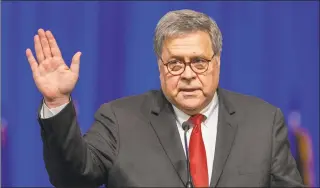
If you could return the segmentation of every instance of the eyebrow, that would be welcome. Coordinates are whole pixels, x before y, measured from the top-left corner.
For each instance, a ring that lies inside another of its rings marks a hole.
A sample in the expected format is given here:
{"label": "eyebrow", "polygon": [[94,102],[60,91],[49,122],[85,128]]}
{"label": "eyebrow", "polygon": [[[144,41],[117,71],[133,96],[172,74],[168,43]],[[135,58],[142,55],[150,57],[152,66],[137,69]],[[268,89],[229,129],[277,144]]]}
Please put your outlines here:
{"label": "eyebrow", "polygon": [[[193,55],[189,56],[190,59],[199,58],[200,57],[201,58],[208,59],[211,57],[207,57],[203,54],[198,54],[200,55]],[[180,59],[184,60],[185,57],[184,56],[172,55],[167,59],[177,59],[182,60]]]}

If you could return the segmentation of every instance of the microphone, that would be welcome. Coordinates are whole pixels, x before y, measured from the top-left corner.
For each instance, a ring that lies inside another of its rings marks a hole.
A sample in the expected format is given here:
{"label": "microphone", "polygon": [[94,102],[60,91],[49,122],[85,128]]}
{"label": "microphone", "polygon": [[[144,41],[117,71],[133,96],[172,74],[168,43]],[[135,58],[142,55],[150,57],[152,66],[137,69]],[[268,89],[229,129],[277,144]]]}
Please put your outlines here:
{"label": "microphone", "polygon": [[188,149],[187,136],[187,131],[189,130],[192,125],[191,122],[187,121],[185,121],[184,123],[183,121],[182,127],[184,131],[184,142],[186,154],[187,161],[186,159],[187,165],[187,177],[188,175],[187,179],[186,188],[192,188],[193,186],[190,170],[189,151],[188,153]]}

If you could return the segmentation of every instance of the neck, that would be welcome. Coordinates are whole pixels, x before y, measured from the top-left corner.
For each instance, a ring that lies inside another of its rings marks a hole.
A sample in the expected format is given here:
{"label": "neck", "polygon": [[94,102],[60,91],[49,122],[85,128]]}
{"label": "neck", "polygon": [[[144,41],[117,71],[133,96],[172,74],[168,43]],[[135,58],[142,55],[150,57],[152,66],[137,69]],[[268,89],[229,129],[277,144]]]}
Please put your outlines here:
{"label": "neck", "polygon": [[203,108],[193,109],[187,109],[179,107],[178,107],[180,110],[186,114],[191,116],[197,114],[201,112]]}
{"label": "neck", "polygon": [[211,99],[207,100],[200,106],[196,108],[184,108],[181,106],[177,104],[174,105],[180,110],[186,114],[191,116],[197,114],[201,113],[205,108],[207,108],[212,101],[213,100],[213,96]]}

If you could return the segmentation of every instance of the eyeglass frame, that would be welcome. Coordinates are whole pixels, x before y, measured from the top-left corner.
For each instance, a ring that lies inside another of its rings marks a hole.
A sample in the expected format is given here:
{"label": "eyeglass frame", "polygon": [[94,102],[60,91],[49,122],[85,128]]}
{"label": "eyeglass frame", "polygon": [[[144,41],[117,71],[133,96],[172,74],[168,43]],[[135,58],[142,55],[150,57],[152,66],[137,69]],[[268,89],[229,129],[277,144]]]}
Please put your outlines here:
{"label": "eyeglass frame", "polygon": [[194,71],[191,65],[193,63],[192,61],[186,62],[183,60],[178,60],[181,61],[184,65],[184,69],[181,73],[177,74],[173,74],[168,67],[168,63],[169,64],[171,63],[168,61],[165,63],[162,58],[162,57],[158,55],[158,56],[162,62],[164,66],[166,66],[167,69],[169,73],[175,76],[176,76],[180,75],[184,73],[187,66],[189,66],[193,72],[197,74],[201,74],[205,73],[208,69],[209,67],[209,63],[212,62],[213,59],[216,54],[214,53],[210,59],[206,59],[206,58],[201,57],[200,56],[201,60],[205,60],[208,65],[206,69],[202,72],[198,72]]}

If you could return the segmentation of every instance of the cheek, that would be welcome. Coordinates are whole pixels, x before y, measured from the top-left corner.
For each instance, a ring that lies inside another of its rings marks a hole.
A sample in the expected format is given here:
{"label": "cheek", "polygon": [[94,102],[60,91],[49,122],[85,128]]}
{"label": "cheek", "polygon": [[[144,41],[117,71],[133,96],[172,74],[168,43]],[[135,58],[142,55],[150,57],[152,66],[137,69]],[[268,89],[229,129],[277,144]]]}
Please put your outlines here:
{"label": "cheek", "polygon": [[168,90],[172,93],[177,93],[177,88],[179,80],[179,77],[175,76],[168,76],[164,78],[165,84]]}
{"label": "cheek", "polygon": [[179,77],[170,75],[171,74],[167,74],[162,70],[161,74],[160,75],[161,84],[163,89],[164,90],[169,94],[170,92],[170,95],[176,95],[177,93],[177,88],[179,80]]}
{"label": "cheek", "polygon": [[203,89],[203,91],[205,94],[209,94],[213,92],[212,91],[216,89],[218,81],[218,77],[219,77],[217,72],[215,71],[213,71],[211,72],[206,75],[199,76],[199,80],[201,81]]}

